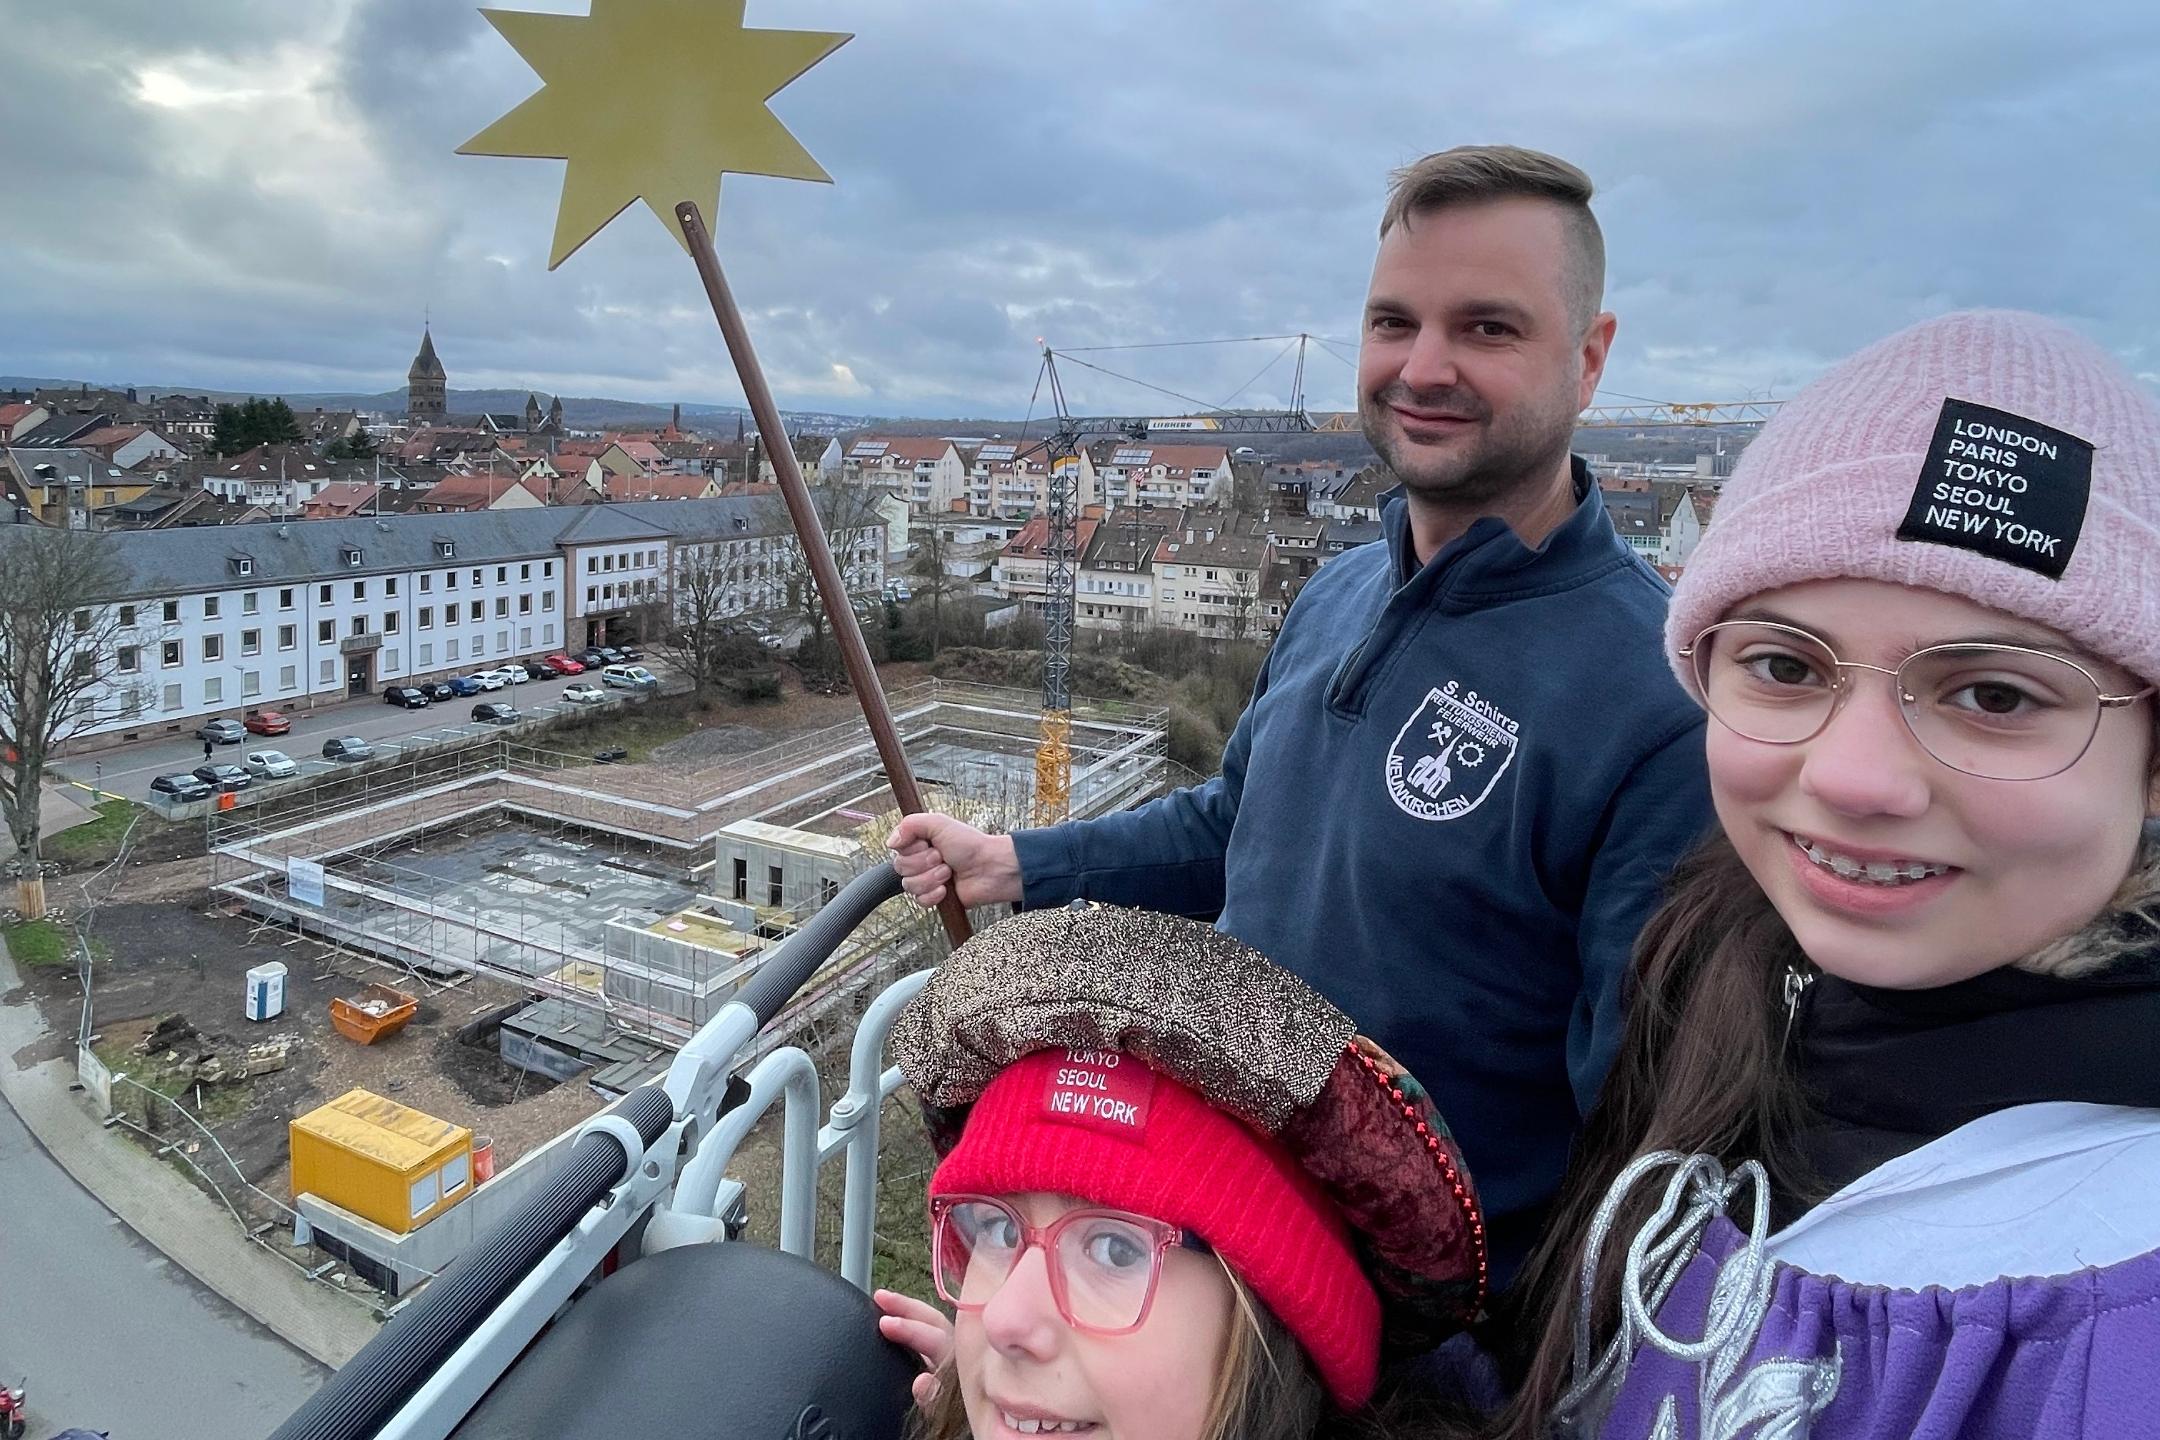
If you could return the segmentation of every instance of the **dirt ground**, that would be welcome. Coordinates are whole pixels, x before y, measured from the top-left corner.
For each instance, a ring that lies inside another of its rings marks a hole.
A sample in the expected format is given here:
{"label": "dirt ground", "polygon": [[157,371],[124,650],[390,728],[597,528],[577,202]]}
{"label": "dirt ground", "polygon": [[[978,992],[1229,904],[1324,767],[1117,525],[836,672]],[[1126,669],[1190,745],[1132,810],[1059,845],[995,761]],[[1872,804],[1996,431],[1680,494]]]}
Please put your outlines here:
{"label": "dirt ground", "polygon": [[[276,1035],[296,1041],[284,1069],[243,1082],[200,1107],[248,1180],[280,1200],[290,1200],[287,1125],[293,1117],[358,1086],[494,1138],[499,1168],[598,1111],[604,1102],[580,1079],[556,1085],[503,1064],[493,1049],[459,1042],[457,1030],[524,997],[519,987],[473,975],[436,988],[406,981],[402,972],[208,904],[209,861],[202,856],[201,827],[175,825],[138,848],[95,915],[93,937],[104,953],[96,965],[94,1021],[104,1054],[123,1051],[165,1016],[178,1015],[201,1034],[203,1046],[231,1054]],[[748,708],[718,701],[698,711],[696,728],[637,767],[658,773],[698,767],[859,715],[854,696],[805,694],[790,672],[784,700]],[[929,1165],[918,1124],[897,1099],[887,1111],[894,1128],[891,1169],[882,1167],[879,1278],[921,1285],[921,1187]],[[377,980],[421,992],[419,1012],[401,1032],[371,1047],[338,1035],[328,1020],[329,1001]],[[778,1112],[749,1138],[731,1170],[749,1187],[754,1234],[776,1222]],[[44,1047],[54,1055],[71,1053],[82,998],[71,969],[27,971],[27,983],[54,1034]],[[286,1013],[262,1025],[244,1019],[245,973],[271,960],[287,965]],[[837,1258],[839,1165],[829,1166],[820,1218],[821,1252]],[[67,917],[84,908],[87,873],[69,873],[51,881],[50,900]],[[925,678],[920,664],[880,666],[889,690]]]}
{"label": "dirt ground", "polygon": [[[358,1086],[494,1138],[500,1167],[599,1109],[602,1101],[583,1083],[553,1084],[503,1064],[493,1050],[459,1042],[457,1029],[524,996],[517,987],[471,976],[429,994],[390,969],[243,918],[204,910],[199,891],[193,903],[120,902],[101,908],[92,934],[109,954],[96,966],[94,1022],[105,1052],[138,1038],[161,1017],[178,1014],[200,1033],[204,1047],[235,1054],[251,1043],[288,1035],[298,1041],[284,1069],[237,1084],[242,1100],[214,1095],[208,1105],[215,1133],[250,1182],[281,1199],[290,1199],[286,1126],[291,1118]],[[421,991],[418,1013],[404,1029],[370,1047],[337,1034],[329,1020],[329,1001],[375,980]],[[27,981],[57,1035],[74,1035],[80,989],[70,970],[31,970]],[[245,973],[272,960],[287,965],[286,1014],[266,1023],[249,1022],[243,1015]]]}

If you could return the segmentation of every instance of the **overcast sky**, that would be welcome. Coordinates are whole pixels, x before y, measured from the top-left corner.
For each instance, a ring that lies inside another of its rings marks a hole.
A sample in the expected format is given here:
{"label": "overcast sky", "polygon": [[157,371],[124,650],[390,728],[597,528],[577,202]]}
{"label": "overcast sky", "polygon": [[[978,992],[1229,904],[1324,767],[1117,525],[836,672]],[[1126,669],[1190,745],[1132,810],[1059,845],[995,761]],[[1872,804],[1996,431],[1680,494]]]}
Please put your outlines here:
{"label": "overcast sky", "polygon": [[[773,109],[836,179],[836,187],[730,176],[717,228],[723,255],[783,405],[869,414],[1019,415],[1037,373],[1036,336],[1073,347],[1308,331],[1353,346],[1387,170],[1432,149],[1509,140],[1572,158],[1597,180],[1620,334],[1606,383],[1613,394],[1697,401],[1786,394],[1841,355],[1920,316],[1974,304],[2031,307],[2070,319],[2160,387],[2160,108],[2160,8],[2145,1],[1745,4],[1660,0],[1551,4],[1479,0],[750,0],[751,25],[853,31],[857,38],[776,98]],[[452,384],[721,404],[742,399],[689,264],[656,219],[632,210],[552,274],[544,268],[562,167],[553,161],[456,157],[453,149],[536,88],[534,75],[471,5],[444,0],[0,0],[0,373],[233,389],[378,390],[401,384],[427,311]],[[1281,347],[1250,345],[1085,357],[1219,403]],[[1166,413],[1176,405],[1075,368],[1067,384],[1081,410]],[[1315,409],[1350,405],[1350,367],[1315,349],[1309,379]],[[1284,401],[1287,360],[1242,392],[1240,404]],[[505,0],[520,8],[584,12],[584,0]]]}

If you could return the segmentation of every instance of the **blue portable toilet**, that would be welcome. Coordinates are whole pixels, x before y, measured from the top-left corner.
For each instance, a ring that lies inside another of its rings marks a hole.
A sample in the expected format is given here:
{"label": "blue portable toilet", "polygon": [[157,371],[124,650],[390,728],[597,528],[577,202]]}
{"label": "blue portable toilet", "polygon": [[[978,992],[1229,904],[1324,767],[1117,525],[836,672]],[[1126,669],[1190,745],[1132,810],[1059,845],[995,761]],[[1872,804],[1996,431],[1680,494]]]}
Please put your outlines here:
{"label": "blue portable toilet", "polygon": [[246,976],[247,987],[245,1006],[245,1017],[251,1021],[266,1021],[281,1015],[284,1009],[287,968],[283,962],[271,962],[250,969]]}

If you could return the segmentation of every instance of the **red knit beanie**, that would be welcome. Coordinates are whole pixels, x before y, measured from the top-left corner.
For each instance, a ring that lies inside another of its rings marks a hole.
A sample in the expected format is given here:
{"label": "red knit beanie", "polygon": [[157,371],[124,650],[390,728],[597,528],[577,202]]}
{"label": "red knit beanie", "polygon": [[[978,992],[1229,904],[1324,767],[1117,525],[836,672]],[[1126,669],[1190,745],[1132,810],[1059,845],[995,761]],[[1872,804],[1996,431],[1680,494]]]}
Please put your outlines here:
{"label": "red knit beanie", "polygon": [[1191,1231],[1207,1241],[1299,1341],[1337,1405],[1350,1410],[1370,1399],[1377,1373],[1382,1311],[1373,1286],[1360,1265],[1345,1222],[1312,1179],[1280,1146],[1129,1053],[1057,1049],[1028,1054],[999,1073],[972,1108],[960,1139],[933,1175],[930,1195],[1052,1193],[1142,1214]]}

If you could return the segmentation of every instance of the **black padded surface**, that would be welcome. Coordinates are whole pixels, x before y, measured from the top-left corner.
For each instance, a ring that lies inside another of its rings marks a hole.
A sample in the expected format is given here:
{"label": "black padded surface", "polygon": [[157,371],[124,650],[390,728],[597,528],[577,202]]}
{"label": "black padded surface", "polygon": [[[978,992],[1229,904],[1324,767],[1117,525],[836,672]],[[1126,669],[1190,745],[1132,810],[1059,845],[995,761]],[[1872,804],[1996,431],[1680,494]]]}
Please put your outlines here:
{"label": "black padded surface", "polygon": [[595,1287],[537,1342],[454,1432],[453,1440],[526,1440],[605,1436],[657,1440],[739,1437],[766,1440],[899,1440],[910,1406],[910,1382],[920,1370],[913,1357],[877,1334],[877,1308],[864,1293],[809,1261],[741,1241],[676,1248],[637,1260]]}

